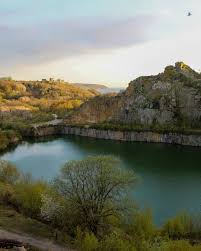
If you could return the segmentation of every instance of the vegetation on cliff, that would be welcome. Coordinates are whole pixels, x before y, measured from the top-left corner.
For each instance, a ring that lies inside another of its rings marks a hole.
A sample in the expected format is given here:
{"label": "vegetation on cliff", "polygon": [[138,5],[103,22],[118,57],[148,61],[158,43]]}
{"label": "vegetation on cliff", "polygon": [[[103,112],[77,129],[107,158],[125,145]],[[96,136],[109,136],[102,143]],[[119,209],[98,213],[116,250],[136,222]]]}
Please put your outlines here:
{"label": "vegetation on cliff", "polygon": [[[119,162],[111,157],[105,156],[101,157],[91,157],[84,160],[68,162],[61,170],[61,172],[52,184],[41,181],[33,180],[28,176],[19,172],[12,164],[4,161],[0,161],[0,223],[3,227],[8,228],[14,226],[14,229],[27,228],[25,231],[37,231],[37,227],[42,236],[46,235],[50,238],[54,237],[63,241],[71,241],[78,250],[85,251],[150,251],[196,251],[201,250],[200,244],[199,246],[201,230],[199,222],[201,218],[196,218],[185,213],[180,213],[174,218],[167,221],[164,225],[159,228],[155,226],[152,219],[152,215],[150,210],[140,211],[134,202],[125,200],[128,194],[130,186],[136,184],[137,180],[135,174],[118,168]],[[14,223],[10,219],[11,216],[6,216],[4,208],[16,215],[19,221]],[[28,223],[22,215],[33,218]],[[54,234],[50,234],[50,229],[54,229]],[[32,223],[34,223],[34,229]]]}

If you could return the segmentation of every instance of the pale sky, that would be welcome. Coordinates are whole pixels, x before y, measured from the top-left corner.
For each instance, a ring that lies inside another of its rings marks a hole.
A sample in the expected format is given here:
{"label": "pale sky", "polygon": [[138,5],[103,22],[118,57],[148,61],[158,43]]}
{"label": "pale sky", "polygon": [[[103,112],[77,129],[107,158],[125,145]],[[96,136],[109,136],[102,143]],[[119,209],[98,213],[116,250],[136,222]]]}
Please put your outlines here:
{"label": "pale sky", "polygon": [[[162,71],[166,65],[173,64],[177,61],[183,61],[197,70],[201,70],[201,0],[0,0],[0,76],[11,76],[16,79],[38,79],[51,77],[64,79],[69,82],[98,83],[104,83],[110,86],[126,86],[128,82],[141,75],[155,74]],[[193,16],[187,17],[188,11],[192,12]]]}

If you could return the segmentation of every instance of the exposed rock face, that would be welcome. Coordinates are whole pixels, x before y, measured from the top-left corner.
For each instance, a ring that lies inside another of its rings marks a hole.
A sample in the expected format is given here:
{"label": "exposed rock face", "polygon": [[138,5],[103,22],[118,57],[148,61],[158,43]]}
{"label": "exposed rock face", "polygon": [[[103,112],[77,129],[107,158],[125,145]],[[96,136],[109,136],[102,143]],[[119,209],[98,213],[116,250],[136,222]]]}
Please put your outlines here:
{"label": "exposed rock face", "polygon": [[[197,146],[201,146],[201,75],[193,70],[188,66],[180,62],[172,66],[167,66],[163,72],[155,76],[140,77],[130,83],[126,91],[115,96],[109,95],[99,96],[91,99],[85,103],[63,123],[55,125],[44,125],[33,128],[26,135],[35,137],[62,134],[70,134],[97,138],[127,141],[134,141],[153,142]],[[111,125],[117,126],[112,128]]]}
{"label": "exposed rock face", "polygon": [[201,146],[201,135],[184,135],[176,133],[166,133],[162,134],[153,132],[132,132],[120,131],[104,130],[88,128],[68,127],[64,127],[61,131],[62,134],[68,134],[84,136],[102,139],[106,139],[124,141],[130,141],[149,142],[162,143],[175,144],[186,145],[197,146]]}
{"label": "exposed rock face", "polygon": [[83,124],[88,123],[97,123],[112,119],[113,114],[117,112],[120,108],[121,103],[119,97],[120,96],[112,95],[105,95],[101,96],[98,96],[83,104],[80,109],[74,113],[70,120],[71,123]]}
{"label": "exposed rock face", "polygon": [[162,143],[174,144],[194,146],[201,146],[201,135],[187,135],[179,133],[160,133],[149,131],[143,131],[139,132],[135,131],[122,131],[104,130],[92,128],[80,127],[61,125],[54,125],[56,126],[50,125],[51,126],[41,126],[37,128],[32,128],[32,130],[27,133],[27,136],[38,137],[43,137],[53,135],[76,135],[95,138],[111,140],[128,141],[134,141]]}
{"label": "exposed rock face", "polygon": [[123,93],[115,97],[97,97],[82,105],[82,106],[71,118],[71,123],[85,124],[88,123],[115,122],[123,124],[132,124],[141,125],[144,127],[181,128],[201,128],[201,75],[193,70],[188,66],[181,62],[177,62],[174,66],[167,66],[163,72],[155,76],[140,77],[130,83],[126,91]]}

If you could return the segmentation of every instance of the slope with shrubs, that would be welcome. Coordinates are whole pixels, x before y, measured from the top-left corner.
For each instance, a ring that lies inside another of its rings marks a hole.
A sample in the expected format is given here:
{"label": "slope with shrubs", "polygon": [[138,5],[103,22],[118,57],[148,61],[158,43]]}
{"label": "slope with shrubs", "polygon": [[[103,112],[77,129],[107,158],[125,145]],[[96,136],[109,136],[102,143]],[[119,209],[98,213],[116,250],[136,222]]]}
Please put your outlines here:
{"label": "slope with shrubs", "polygon": [[[44,236],[46,233],[48,238],[54,238],[70,242],[77,250],[84,251],[197,251],[201,250],[200,240],[201,232],[201,219],[186,213],[181,213],[174,218],[169,220],[160,228],[155,226],[152,219],[152,214],[150,210],[141,211],[129,198],[129,188],[137,182],[137,178],[133,172],[128,172],[119,167],[119,161],[107,156],[100,157],[90,157],[84,160],[68,162],[61,170],[61,172],[52,183],[48,183],[41,181],[33,180],[28,176],[21,173],[11,164],[4,161],[0,161],[0,196],[1,212],[0,221],[0,225],[7,228],[19,229],[20,223],[22,228],[24,223],[24,231],[28,232],[33,231]],[[8,210],[12,210],[17,211],[18,219],[24,219],[24,216],[29,217],[31,223],[36,220],[36,224],[28,224],[23,220],[23,224],[18,221],[11,221],[10,215],[4,213]],[[52,235],[46,229],[54,229]],[[37,230],[37,227],[41,224],[42,228]]]}
{"label": "slope with shrubs", "polygon": [[47,112],[56,113],[59,115],[64,115],[66,111],[70,110],[73,108],[77,107],[82,103],[91,97],[93,97],[98,94],[96,91],[88,89],[86,90],[69,84],[64,82],[42,80],[44,81],[18,81],[7,79],[0,79],[0,114],[1,116],[5,115],[10,112],[13,114],[35,112],[39,111],[42,112]]}
{"label": "slope with shrubs", "polygon": [[14,141],[8,137],[8,130],[13,130],[19,133],[23,134],[23,131],[27,129],[30,125],[38,123],[52,120],[56,117],[60,117],[62,118],[69,114],[72,110],[80,106],[84,102],[92,97],[98,95],[98,92],[88,89],[83,89],[67,83],[59,81],[49,81],[45,80],[41,81],[16,81],[9,78],[0,78],[0,129],[4,130],[0,132],[0,151],[4,149]]}

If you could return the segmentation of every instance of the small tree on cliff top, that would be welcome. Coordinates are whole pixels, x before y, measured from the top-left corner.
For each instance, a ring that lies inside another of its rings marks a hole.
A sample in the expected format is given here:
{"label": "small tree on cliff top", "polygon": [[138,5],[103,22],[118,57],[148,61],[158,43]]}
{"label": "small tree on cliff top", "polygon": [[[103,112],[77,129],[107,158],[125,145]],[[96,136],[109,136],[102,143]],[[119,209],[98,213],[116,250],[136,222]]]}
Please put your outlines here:
{"label": "small tree on cliff top", "polygon": [[133,172],[129,172],[120,167],[120,163],[119,160],[109,156],[99,156],[97,157],[89,157],[80,161],[71,161],[65,164],[61,171],[60,175],[55,180],[55,186],[57,190],[66,200],[71,208],[72,215],[76,213],[76,219],[80,222],[76,225],[80,225],[96,234],[101,226],[103,226],[108,217],[117,215],[123,207],[123,203],[121,203],[129,186],[135,183],[136,178]]}

